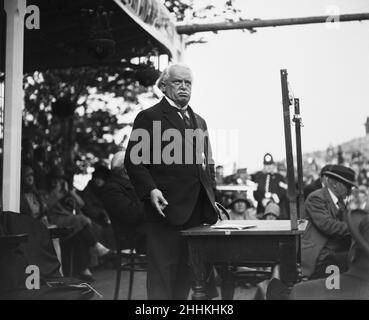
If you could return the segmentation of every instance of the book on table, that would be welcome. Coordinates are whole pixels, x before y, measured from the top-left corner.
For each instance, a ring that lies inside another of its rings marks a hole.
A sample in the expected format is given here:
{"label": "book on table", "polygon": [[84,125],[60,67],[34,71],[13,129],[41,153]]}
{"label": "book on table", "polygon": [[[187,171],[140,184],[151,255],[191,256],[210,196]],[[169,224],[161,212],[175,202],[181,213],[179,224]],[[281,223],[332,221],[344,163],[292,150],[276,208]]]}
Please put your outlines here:
{"label": "book on table", "polygon": [[219,221],[215,224],[210,227],[213,229],[218,229],[237,230],[243,230],[252,228],[256,227],[256,223],[251,220],[221,220],[223,221]]}

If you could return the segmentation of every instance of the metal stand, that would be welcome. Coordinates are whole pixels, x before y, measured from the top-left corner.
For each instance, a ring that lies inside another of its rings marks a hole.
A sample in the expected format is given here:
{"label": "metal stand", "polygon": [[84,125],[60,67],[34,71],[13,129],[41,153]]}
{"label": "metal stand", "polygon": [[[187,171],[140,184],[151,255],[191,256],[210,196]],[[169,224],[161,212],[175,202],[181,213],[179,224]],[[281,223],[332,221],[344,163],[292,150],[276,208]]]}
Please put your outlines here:
{"label": "metal stand", "polygon": [[291,224],[291,230],[298,230],[297,217],[296,188],[294,173],[293,149],[292,146],[291,129],[290,125],[291,123],[290,114],[290,110],[289,108],[291,104],[289,97],[288,83],[287,76],[288,74],[286,69],[280,70],[282,91],[284,124],[285,140],[286,154],[287,176],[288,188],[287,193],[289,205]]}
{"label": "metal stand", "polygon": [[299,99],[295,98],[294,100],[295,112],[293,120],[295,124],[296,144],[297,167],[298,182],[297,205],[297,215],[299,219],[301,219],[303,210],[304,202],[303,178],[303,174],[302,153],[301,132],[302,120],[300,114],[300,110]]}

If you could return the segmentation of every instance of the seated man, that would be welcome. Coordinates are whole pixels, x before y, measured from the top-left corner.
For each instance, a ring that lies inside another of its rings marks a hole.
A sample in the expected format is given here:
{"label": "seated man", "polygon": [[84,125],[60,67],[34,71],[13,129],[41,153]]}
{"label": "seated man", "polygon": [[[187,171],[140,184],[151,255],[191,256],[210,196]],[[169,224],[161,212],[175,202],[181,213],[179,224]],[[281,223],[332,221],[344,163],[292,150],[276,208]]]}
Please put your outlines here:
{"label": "seated man", "polygon": [[347,253],[351,239],[347,224],[343,220],[343,215],[346,209],[344,201],[350,193],[353,186],[355,186],[355,176],[354,171],[341,165],[332,165],[329,169],[322,174],[326,177],[324,186],[310,194],[305,202],[304,215],[309,222],[305,232],[302,237],[301,249],[302,259],[302,272],[304,276],[311,278],[320,278],[325,276],[325,270],[328,265],[338,265],[341,271],[347,270]]}
{"label": "seated man", "polygon": [[105,183],[109,177],[111,171],[106,167],[102,165],[97,165],[94,172],[92,173],[92,177],[85,188],[80,194],[85,204],[83,208],[83,213],[87,216],[93,221],[98,224],[105,227],[110,224],[109,218],[107,213],[102,203],[102,191]]}
{"label": "seated man", "polygon": [[144,209],[143,204],[137,196],[133,186],[130,181],[124,166],[124,162],[125,152],[122,151],[115,154],[111,162],[111,176],[106,182],[104,187],[102,200],[111,220],[113,229],[119,237],[119,240],[129,248],[133,247],[138,251],[145,252],[146,245],[143,228]]}
{"label": "seated man", "polygon": [[[350,267],[348,271],[344,273],[340,273],[338,277],[331,281],[327,278],[331,275],[326,273],[325,278],[302,282],[294,286],[290,293],[286,286],[278,280],[278,274],[268,285],[266,295],[266,299],[275,300],[287,299],[296,300],[350,300],[360,300],[369,299],[369,252],[356,241],[356,236],[350,250]],[[361,210],[356,210],[352,212],[353,222],[353,229],[362,236],[363,240],[368,243],[366,247],[369,245],[369,217],[368,213]],[[335,287],[332,286],[335,281]]]}

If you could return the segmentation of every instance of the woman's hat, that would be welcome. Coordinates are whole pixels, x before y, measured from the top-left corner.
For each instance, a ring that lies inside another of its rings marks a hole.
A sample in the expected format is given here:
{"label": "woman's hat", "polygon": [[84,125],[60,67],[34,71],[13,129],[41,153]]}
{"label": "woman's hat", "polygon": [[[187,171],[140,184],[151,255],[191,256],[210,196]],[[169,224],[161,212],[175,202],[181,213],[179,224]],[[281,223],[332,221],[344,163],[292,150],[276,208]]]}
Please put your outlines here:
{"label": "woman's hat", "polygon": [[235,196],[237,197],[228,205],[229,210],[231,208],[233,208],[234,204],[238,203],[239,202],[243,202],[245,203],[247,208],[250,208],[251,206],[250,202],[244,197],[240,195]]}
{"label": "woman's hat", "polygon": [[352,186],[357,187],[355,180],[355,172],[351,169],[347,167],[340,165],[330,165],[332,166],[321,174],[325,176],[331,177],[344,183]]}
{"label": "woman's hat", "polygon": [[279,218],[280,214],[280,209],[279,205],[272,201],[271,201],[266,205],[265,209],[265,213],[264,211],[263,217],[267,216],[268,215],[273,215],[277,218]]}

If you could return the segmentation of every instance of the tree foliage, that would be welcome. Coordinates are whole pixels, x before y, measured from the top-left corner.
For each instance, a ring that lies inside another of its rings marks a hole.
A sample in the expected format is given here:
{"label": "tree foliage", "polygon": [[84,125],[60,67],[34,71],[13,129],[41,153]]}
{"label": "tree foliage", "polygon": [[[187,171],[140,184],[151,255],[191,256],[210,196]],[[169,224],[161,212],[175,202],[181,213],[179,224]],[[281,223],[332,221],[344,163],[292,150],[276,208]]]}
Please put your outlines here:
{"label": "tree foliage", "polygon": [[[209,0],[199,1],[195,3],[194,0],[162,0],[163,3],[172,14],[177,22],[186,24],[197,23],[202,23],[230,21],[239,21],[243,19],[241,10],[234,5],[233,0],[223,0],[221,5],[214,5],[214,1]],[[193,44],[206,43],[206,36],[193,34],[186,39],[186,46]]]}
{"label": "tree foliage", "polygon": [[[39,147],[47,151],[46,154],[51,155],[54,164],[58,163],[66,169],[71,174],[85,171],[92,163],[106,158],[111,154],[122,148],[122,142],[114,139],[115,135],[127,125],[119,120],[121,116],[131,112],[139,106],[138,98],[140,94],[150,92],[150,86],[159,74],[149,64],[134,70],[131,65],[119,66],[85,67],[73,69],[53,70],[31,73],[24,76],[25,107],[23,114],[23,133],[24,145],[33,148]],[[216,7],[209,1],[204,1],[202,7],[194,7],[194,0],[162,0],[165,5],[178,22],[194,22],[221,17],[225,19],[235,19],[240,11],[235,9],[231,0],[224,1],[224,7]],[[202,42],[201,39],[190,38],[189,42]]]}
{"label": "tree foliage", "polygon": [[46,150],[55,158],[60,158],[59,162],[65,167],[72,158],[79,165],[73,169],[74,173],[84,171],[86,167],[99,160],[104,159],[121,148],[121,144],[114,141],[113,136],[127,124],[118,122],[119,117],[130,112],[138,103],[137,96],[147,90],[136,80],[135,72],[126,67],[107,66],[105,67],[84,67],[75,69],[49,70],[25,75],[24,80],[25,104],[23,115],[23,139],[32,141],[33,147],[40,147]]}
{"label": "tree foliage", "polygon": [[219,6],[215,6],[213,1],[208,0],[199,2],[202,5],[195,6],[194,0],[162,0],[162,1],[169,11],[172,12],[177,22],[195,23],[200,21],[204,23],[204,20],[211,20],[217,18],[224,20],[233,21],[241,19],[240,15],[241,11],[234,6],[233,0],[223,0],[223,5]]}

